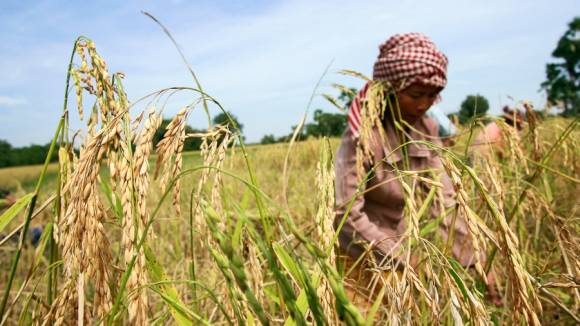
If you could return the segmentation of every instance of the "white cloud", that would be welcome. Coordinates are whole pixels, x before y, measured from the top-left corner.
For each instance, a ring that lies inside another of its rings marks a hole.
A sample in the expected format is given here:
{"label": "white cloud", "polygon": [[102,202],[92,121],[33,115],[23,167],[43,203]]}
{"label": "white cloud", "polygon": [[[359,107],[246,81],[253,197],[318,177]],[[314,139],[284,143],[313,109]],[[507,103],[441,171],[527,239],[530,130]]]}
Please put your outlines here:
{"label": "white cloud", "polygon": [[4,96],[0,95],[0,107],[13,107],[20,106],[27,103],[25,99],[7,96]]}

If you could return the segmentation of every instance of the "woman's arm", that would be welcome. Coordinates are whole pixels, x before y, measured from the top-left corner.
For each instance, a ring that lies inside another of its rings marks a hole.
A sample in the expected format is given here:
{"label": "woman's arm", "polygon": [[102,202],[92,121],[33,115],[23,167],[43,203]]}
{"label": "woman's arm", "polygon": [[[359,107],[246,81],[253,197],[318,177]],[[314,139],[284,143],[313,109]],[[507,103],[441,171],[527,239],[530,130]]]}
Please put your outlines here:
{"label": "woman's arm", "polygon": [[[358,192],[361,181],[365,176],[359,178],[357,174],[356,163],[356,143],[349,130],[343,136],[341,145],[337,153],[335,163],[336,185],[336,224],[340,223],[348,211],[348,216],[341,232],[354,233],[347,236],[354,240],[362,240],[372,244],[373,248],[377,249],[383,254],[390,254],[390,252],[395,246],[395,241],[391,238],[374,223],[369,218],[364,210],[365,200],[362,191],[364,191],[364,185],[361,186],[361,193]],[[369,171],[370,167],[365,164],[365,171]]]}

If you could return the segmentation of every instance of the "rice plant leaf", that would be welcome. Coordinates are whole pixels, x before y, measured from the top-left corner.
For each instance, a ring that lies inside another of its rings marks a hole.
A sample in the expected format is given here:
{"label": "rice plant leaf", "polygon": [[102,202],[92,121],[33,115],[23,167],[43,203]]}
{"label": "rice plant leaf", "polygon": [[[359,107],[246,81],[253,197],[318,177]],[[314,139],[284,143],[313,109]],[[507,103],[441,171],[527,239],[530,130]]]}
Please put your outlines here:
{"label": "rice plant leaf", "polygon": [[246,320],[249,326],[254,326],[256,324],[254,318],[252,314],[249,314],[246,316],[247,320]]}
{"label": "rice plant leaf", "polygon": [[245,223],[246,218],[239,218],[237,221],[235,229],[231,239],[233,249],[236,251],[239,249],[239,246],[241,242],[241,238],[243,227]]}
{"label": "rice plant leaf", "polygon": [[545,173],[542,177],[543,185],[544,185],[545,193],[547,197],[547,201],[550,202],[552,202],[554,197],[552,191],[548,177]]}
{"label": "rice plant leaf", "polygon": [[[188,317],[188,316],[192,316],[196,320],[200,322],[204,325],[211,326],[212,324],[205,320],[194,312],[190,310],[178,299],[176,300],[165,292],[155,288],[150,288],[155,292],[160,295],[163,300],[169,305],[171,310],[176,312],[172,314],[178,325],[192,325],[192,323]],[[179,316],[179,320],[174,317],[178,315]]]}
{"label": "rice plant leaf", "polygon": [[448,270],[450,274],[461,291],[465,299],[465,300],[469,300],[469,297],[467,289],[464,283],[457,273],[453,267],[450,267]]}
{"label": "rice plant leaf", "polygon": [[289,273],[297,284],[302,288],[306,287],[305,286],[303,278],[298,266],[285,249],[280,245],[274,242],[273,248],[276,255],[283,266]]}
{"label": "rice plant leaf", "polygon": [[49,222],[44,228],[39,241],[37,247],[35,251],[35,265],[39,264],[41,259],[45,259],[43,255],[47,246],[48,242],[50,239],[52,234],[53,228],[53,222]]}
{"label": "rice plant leaf", "polygon": [[[191,321],[185,312],[189,310],[179,298],[178,293],[174,286],[166,285],[161,286],[152,286],[151,289],[158,293],[169,306],[171,314],[176,323],[181,326],[191,325]],[[168,280],[162,266],[159,264],[152,251],[148,246],[143,246],[146,258],[146,263],[149,276],[152,282],[160,282]]]}
{"label": "rice plant leaf", "polygon": [[298,262],[300,265],[300,271],[302,271],[305,284],[305,289],[310,309],[312,313],[312,317],[315,319],[316,325],[320,326],[324,325],[325,315],[322,307],[320,303],[320,299],[317,293],[318,286],[313,284],[312,280],[309,276],[307,269],[299,260]]}
{"label": "rice plant leaf", "polygon": [[[297,308],[303,313],[301,314],[306,314],[308,306],[308,301],[306,291],[302,289],[297,299],[296,304]],[[284,324],[284,326],[295,326],[296,324],[292,317],[290,315],[286,320]]]}
{"label": "rice plant leaf", "polygon": [[437,218],[433,220],[428,223],[423,227],[420,230],[420,237],[424,237],[433,232],[437,230],[439,227],[444,218],[444,215],[442,215]]}
{"label": "rice plant leaf", "polygon": [[434,200],[437,189],[436,187],[431,187],[431,188],[426,199],[422,205],[417,213],[417,217],[420,221],[421,220],[428,210],[430,206],[432,201]]}
{"label": "rice plant leaf", "polygon": [[98,179],[100,187],[110,205],[113,206],[112,199],[112,190],[108,182],[104,179],[99,177]]}
{"label": "rice plant leaf", "polygon": [[372,307],[367,316],[366,322],[365,326],[370,326],[374,325],[375,319],[376,314],[378,310],[382,303],[385,292],[385,287],[383,286],[380,291],[374,302]]}
{"label": "rice plant leaf", "polygon": [[266,286],[263,290],[265,295],[267,296],[269,300],[279,306],[283,305],[282,304],[282,303],[279,296],[273,291],[267,287]]}
{"label": "rice plant leaf", "polygon": [[[577,184],[580,184],[580,180],[566,174],[556,169],[552,168],[546,164],[544,164],[541,162],[536,162],[532,160],[526,158],[528,162],[554,173],[568,180]],[[542,174],[542,175],[545,179],[547,176],[546,174]]]}
{"label": "rice plant leaf", "polygon": [[2,232],[7,225],[19,214],[21,210],[25,208],[30,202],[35,193],[29,193],[21,198],[0,216],[0,232]]}
{"label": "rice plant leaf", "polygon": [[[112,207],[117,219],[121,220],[123,216],[122,208],[120,199],[113,195],[113,193],[110,184],[103,178],[99,178],[99,184],[101,189],[105,195],[105,197],[110,206]],[[113,199],[115,199],[115,202],[113,202]]]}
{"label": "rice plant leaf", "polygon": [[33,324],[31,318],[31,314],[29,313],[29,309],[33,299],[36,295],[35,296],[35,292],[42,278],[39,278],[36,282],[32,290],[28,296],[20,314],[19,318],[18,325]]}
{"label": "rice plant leaf", "polygon": [[246,188],[244,191],[242,198],[242,199],[240,202],[240,208],[244,211],[248,208],[252,193]]}
{"label": "rice plant leaf", "polygon": [[[302,314],[306,314],[307,310],[309,306],[307,293],[305,289],[302,289],[300,292],[296,302],[296,305],[298,308],[302,313]],[[313,279],[313,287],[318,288],[321,279],[321,275],[320,273],[316,275],[315,275]],[[284,326],[293,326],[297,324],[294,321],[290,315],[286,320],[284,324]]]}

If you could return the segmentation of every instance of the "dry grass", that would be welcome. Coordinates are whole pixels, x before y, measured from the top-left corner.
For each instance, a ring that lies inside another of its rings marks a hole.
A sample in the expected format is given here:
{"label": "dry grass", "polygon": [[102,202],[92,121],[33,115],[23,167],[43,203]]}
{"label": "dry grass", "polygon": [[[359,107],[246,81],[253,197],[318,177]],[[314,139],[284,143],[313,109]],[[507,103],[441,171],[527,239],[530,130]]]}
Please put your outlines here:
{"label": "dry grass", "polygon": [[[33,188],[40,175],[43,165],[32,165],[30,166],[24,166],[4,168],[0,168],[0,189],[8,190],[22,194],[21,192],[27,189]],[[52,179],[55,177],[58,170],[58,163],[51,163],[48,167],[48,172]]]}

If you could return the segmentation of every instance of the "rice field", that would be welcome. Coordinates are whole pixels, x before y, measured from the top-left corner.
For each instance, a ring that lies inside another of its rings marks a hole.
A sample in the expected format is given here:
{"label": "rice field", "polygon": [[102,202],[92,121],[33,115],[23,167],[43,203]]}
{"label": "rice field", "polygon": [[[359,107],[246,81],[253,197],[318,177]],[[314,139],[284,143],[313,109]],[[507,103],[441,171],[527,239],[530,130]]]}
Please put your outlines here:
{"label": "rice field", "polygon": [[[16,190],[19,200],[3,214],[0,224],[3,235],[20,230],[21,240],[1,240],[0,291],[2,295],[0,314],[3,324],[226,325],[335,325],[408,324],[501,325],[578,324],[580,302],[579,215],[580,154],[578,120],[558,118],[539,119],[528,109],[528,123],[518,136],[503,124],[508,145],[503,157],[492,155],[481,158],[466,149],[477,126],[461,128],[458,143],[448,150],[429,145],[439,153],[458,195],[455,210],[465,216],[472,243],[482,258],[473,269],[464,269],[450,254],[447,245],[437,234],[439,219],[432,219],[424,213],[441,190],[435,185],[431,194],[418,191],[417,183],[428,177],[402,169],[400,181],[409,189],[404,214],[409,226],[404,236],[407,255],[404,265],[372,269],[372,307],[361,307],[346,294],[359,286],[339,260],[334,229],[334,179],[333,158],[339,139],[318,139],[264,146],[246,146],[236,130],[211,125],[205,133],[186,135],[185,128],[190,111],[220,106],[220,102],[204,92],[196,77],[194,87],[175,87],[151,93],[141,114],[132,116],[120,74],[111,74],[91,39],[79,38],[75,44],[67,84],[76,91],[66,97],[62,117],[55,131],[53,150],[59,153],[59,164],[0,170],[0,182]],[[161,142],[153,149],[152,137],[160,122],[164,100],[173,92],[191,93],[192,102],[173,117]],[[70,115],[84,116],[83,143],[71,143]],[[501,303],[490,301],[485,274],[494,271]],[[200,137],[203,141],[201,152],[182,152],[185,137]],[[37,246],[30,246],[27,233],[31,227],[44,227]],[[418,263],[409,264],[411,255]]]}
{"label": "rice field", "polygon": [[[42,166],[32,165],[30,166],[24,166],[5,168],[0,169],[0,189],[11,190],[9,191],[21,193],[25,190],[29,190],[34,187],[42,170]],[[58,164],[53,163],[48,165],[47,175],[50,180],[56,176],[58,169]]]}

